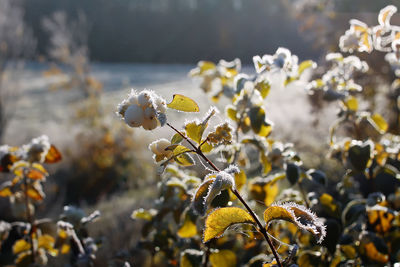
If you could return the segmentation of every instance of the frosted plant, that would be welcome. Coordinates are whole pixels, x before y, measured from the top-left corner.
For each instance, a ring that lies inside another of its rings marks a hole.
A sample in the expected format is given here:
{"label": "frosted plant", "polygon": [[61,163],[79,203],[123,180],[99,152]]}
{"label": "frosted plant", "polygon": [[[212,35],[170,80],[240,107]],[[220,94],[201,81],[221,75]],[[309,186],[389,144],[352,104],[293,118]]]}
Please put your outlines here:
{"label": "frosted plant", "polygon": [[166,122],[166,104],[165,100],[153,92],[154,91],[144,90],[139,93],[132,89],[131,93],[118,106],[118,110],[117,114],[131,127],[138,127],[142,126],[146,130],[152,130],[160,126],[163,126]]}

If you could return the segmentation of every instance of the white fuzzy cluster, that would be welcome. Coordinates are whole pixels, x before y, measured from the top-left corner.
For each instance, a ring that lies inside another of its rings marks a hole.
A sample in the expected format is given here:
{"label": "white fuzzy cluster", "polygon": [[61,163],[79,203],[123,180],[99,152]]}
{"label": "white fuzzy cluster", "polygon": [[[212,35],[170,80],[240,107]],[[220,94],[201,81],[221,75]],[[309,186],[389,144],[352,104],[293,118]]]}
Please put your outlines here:
{"label": "white fuzzy cluster", "polygon": [[127,98],[122,101],[118,106],[118,110],[117,114],[125,121],[128,126],[133,127],[138,127],[142,126],[146,130],[152,130],[166,123],[166,101],[152,91],[144,90],[139,93],[132,89],[130,93]]}
{"label": "white fuzzy cluster", "polygon": [[157,162],[165,158],[170,158],[173,154],[174,153],[170,150],[166,150],[167,147],[171,145],[171,142],[168,140],[163,138],[153,142],[149,145],[149,149],[154,153],[154,157]]}
{"label": "white fuzzy cluster", "polygon": [[43,135],[36,138],[32,139],[30,143],[23,145],[19,152],[22,159],[23,159],[30,162],[41,162],[41,163],[45,161],[45,158],[51,146],[49,139],[47,135]]}

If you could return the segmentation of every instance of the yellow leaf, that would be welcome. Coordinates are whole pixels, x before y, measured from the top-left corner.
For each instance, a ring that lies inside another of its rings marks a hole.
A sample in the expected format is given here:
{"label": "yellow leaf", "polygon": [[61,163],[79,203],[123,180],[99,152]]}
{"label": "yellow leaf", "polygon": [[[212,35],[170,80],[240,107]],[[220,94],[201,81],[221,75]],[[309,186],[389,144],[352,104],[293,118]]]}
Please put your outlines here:
{"label": "yellow leaf", "polygon": [[1,189],[0,190],[0,197],[8,197],[13,195],[9,187],[5,187]]}
{"label": "yellow leaf", "polygon": [[46,156],[45,157],[45,163],[54,163],[59,162],[62,158],[62,156],[58,149],[53,145],[52,144]]}
{"label": "yellow leaf", "polygon": [[223,207],[225,208],[220,208],[213,211],[207,218],[205,224],[205,229],[203,239],[204,242],[207,242],[214,238],[222,236],[225,231],[229,226],[240,223],[250,223],[255,224],[254,220],[248,212],[240,208],[234,207]]}
{"label": "yellow leaf", "polygon": [[237,114],[237,110],[232,106],[228,106],[226,109],[226,113],[228,117],[229,118],[234,121],[236,122],[238,121]]}
{"label": "yellow leaf", "polygon": [[192,157],[186,153],[184,154],[178,155],[178,156],[174,158],[177,163],[183,166],[190,166],[194,164],[194,161]]}
{"label": "yellow leaf", "polygon": [[271,205],[274,201],[276,197],[277,196],[279,191],[279,187],[277,183],[269,183],[264,186],[265,195],[265,199],[264,201],[267,206]]}
{"label": "yellow leaf", "polygon": [[319,199],[322,205],[326,206],[330,211],[335,212],[337,209],[338,208],[333,198],[330,194],[324,193],[320,196],[320,198]]}
{"label": "yellow leaf", "polygon": [[142,208],[136,210],[131,214],[131,218],[134,219],[141,219],[149,221],[151,221],[154,216],[156,213],[156,211],[152,209],[148,210],[146,210]]}
{"label": "yellow leaf", "polygon": [[382,207],[380,208],[372,208],[367,210],[368,220],[369,224],[372,225],[375,230],[379,233],[385,234],[386,233],[392,228],[392,222],[395,218],[395,215],[387,209]]}
{"label": "yellow leaf", "polygon": [[179,94],[175,94],[171,103],[167,104],[167,107],[173,109],[186,112],[199,112],[199,108],[196,102],[190,98]]}
{"label": "yellow leaf", "polygon": [[316,68],[316,63],[314,61],[310,60],[306,60],[304,61],[299,64],[298,71],[298,76],[301,76],[304,71],[309,68]]}
{"label": "yellow leaf", "polygon": [[70,249],[70,245],[68,244],[63,244],[61,248],[61,254],[65,254],[69,253]]}
{"label": "yellow leaf", "polygon": [[199,214],[204,215],[206,211],[207,208],[205,204],[205,198],[208,193],[208,191],[210,187],[215,180],[215,178],[213,178],[203,182],[198,188],[195,193],[193,198],[192,205],[195,211]]}
{"label": "yellow leaf", "polygon": [[208,153],[212,151],[213,147],[209,142],[205,142],[201,147],[201,151],[204,153]]}
{"label": "yellow leaf", "polygon": [[52,250],[54,246],[55,240],[52,236],[46,234],[41,236],[38,239],[38,248],[44,248],[46,250]]}
{"label": "yellow leaf", "polygon": [[384,118],[379,114],[376,113],[376,114],[371,115],[370,117],[372,121],[372,125],[382,134],[386,132],[388,129],[388,124]]}
{"label": "yellow leaf", "polygon": [[[234,177],[236,189],[239,191],[246,183],[247,178],[246,173],[242,170],[241,169],[239,173],[235,173]],[[229,190],[230,196],[230,197],[232,200],[236,199],[236,196],[230,191]]]}
{"label": "yellow leaf", "polygon": [[347,98],[344,103],[347,108],[352,111],[357,111],[358,109],[358,102],[356,98],[352,96],[351,96]]}
{"label": "yellow leaf", "polygon": [[210,257],[210,262],[212,267],[233,267],[237,266],[237,261],[236,254],[230,250],[218,250],[220,251],[211,254]]}
{"label": "yellow leaf", "polygon": [[313,213],[305,207],[294,203],[285,203],[281,204],[276,204],[269,207],[265,210],[264,215],[264,220],[268,227],[273,220],[285,220],[290,222],[294,224],[301,229],[306,230],[310,232],[318,238],[318,243],[321,243],[324,238],[326,234],[325,226],[322,221]]}
{"label": "yellow leaf", "polygon": [[197,143],[200,143],[202,138],[202,136],[207,126],[207,124],[197,123],[199,122],[194,121],[187,123],[185,126],[186,133],[188,137]]}
{"label": "yellow leaf", "polygon": [[364,245],[365,253],[369,259],[381,263],[387,263],[389,260],[389,256],[378,251],[373,242],[370,242]]}
{"label": "yellow leaf", "polygon": [[189,215],[187,213],[185,217],[184,224],[179,229],[177,233],[181,238],[189,238],[193,237],[197,235],[197,228],[195,223],[191,220]]}
{"label": "yellow leaf", "polygon": [[31,246],[27,241],[23,239],[20,239],[16,241],[13,246],[13,254],[16,255],[22,252],[30,250]]}

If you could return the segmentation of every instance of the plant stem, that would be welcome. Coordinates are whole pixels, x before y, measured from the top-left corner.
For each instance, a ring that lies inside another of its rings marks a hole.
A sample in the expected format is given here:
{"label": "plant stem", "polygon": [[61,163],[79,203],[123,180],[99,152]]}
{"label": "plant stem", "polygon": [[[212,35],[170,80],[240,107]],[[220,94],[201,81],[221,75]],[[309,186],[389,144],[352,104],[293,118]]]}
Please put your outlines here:
{"label": "plant stem", "polygon": [[210,247],[209,242],[207,245],[206,243],[206,248],[204,253],[202,262],[203,266],[203,267],[207,267],[208,265],[210,253]]}
{"label": "plant stem", "polygon": [[27,178],[25,172],[23,177],[24,183],[25,204],[26,212],[26,217],[27,221],[30,225],[29,237],[31,248],[31,253],[32,263],[35,264],[35,251],[33,239],[33,234],[35,231],[35,227],[32,216],[30,212],[30,206],[28,192],[28,183]]}
{"label": "plant stem", "polygon": [[[283,267],[278,254],[272,242],[267,233],[266,229],[262,224],[255,213],[254,212],[249,206],[236,189],[234,189],[230,188],[233,193],[245,207],[256,223],[258,228],[258,231],[263,235],[267,242],[272,252],[279,267]],[[198,147],[188,138],[179,131],[174,127],[168,123],[167,124],[168,126],[176,132],[192,146],[196,153],[208,163],[215,171],[220,172],[221,170],[212,163],[210,159],[208,159],[207,155],[206,157],[202,151],[201,152],[200,146]]]}

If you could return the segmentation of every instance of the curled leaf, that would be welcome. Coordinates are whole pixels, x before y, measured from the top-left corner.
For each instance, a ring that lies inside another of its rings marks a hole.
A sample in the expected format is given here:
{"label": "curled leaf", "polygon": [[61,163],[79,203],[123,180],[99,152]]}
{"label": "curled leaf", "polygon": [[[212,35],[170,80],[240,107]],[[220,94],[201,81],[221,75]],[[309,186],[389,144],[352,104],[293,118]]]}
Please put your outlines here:
{"label": "curled leaf", "polygon": [[199,187],[194,195],[193,202],[193,207],[196,213],[203,215],[206,213],[207,209],[210,205],[214,198],[221,194],[222,191],[228,189],[235,187],[235,180],[233,176],[229,173],[227,171],[237,173],[236,167],[230,166],[227,170],[212,174],[206,177],[205,180]]}
{"label": "curled leaf", "polygon": [[290,222],[294,224],[301,229],[306,230],[310,232],[318,238],[317,242],[321,243],[326,235],[326,227],[321,219],[316,216],[315,214],[305,207],[294,203],[283,203],[281,204],[275,204],[267,208],[264,213],[264,219],[268,227],[273,220],[285,220]]}
{"label": "curled leaf", "polygon": [[232,225],[242,223],[248,223],[255,224],[254,220],[248,212],[240,208],[234,207],[225,207],[217,209],[210,214],[207,218],[205,224],[205,229],[203,238],[203,242],[207,242],[214,238],[222,236],[226,229]]}

